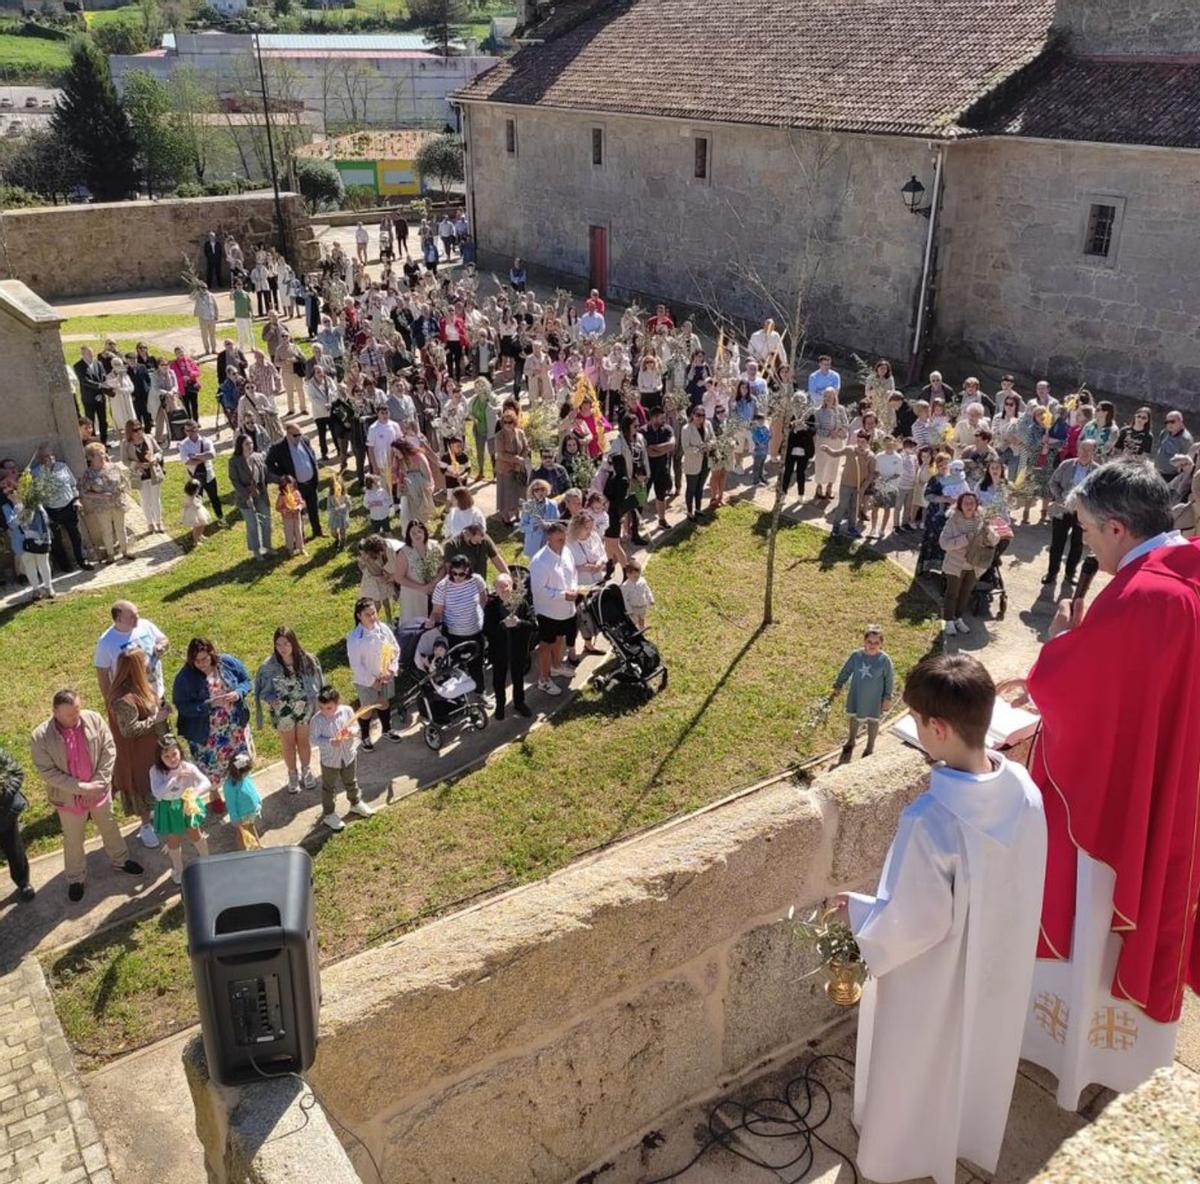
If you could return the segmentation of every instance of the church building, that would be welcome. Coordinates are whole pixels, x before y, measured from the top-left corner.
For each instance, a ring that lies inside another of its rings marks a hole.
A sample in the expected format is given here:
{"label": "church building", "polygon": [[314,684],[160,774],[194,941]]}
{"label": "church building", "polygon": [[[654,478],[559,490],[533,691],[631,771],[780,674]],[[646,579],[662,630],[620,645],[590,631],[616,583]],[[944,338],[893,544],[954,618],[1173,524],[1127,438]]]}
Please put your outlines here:
{"label": "church building", "polygon": [[502,266],[513,254],[625,297],[664,298],[754,318],[801,303],[809,339],[869,358],[889,356],[901,376],[938,363],[958,380],[966,366],[993,380],[1002,371],[1200,410],[1200,6],[1191,0],[660,0],[525,0],[515,54],[457,92],[467,149],[467,196],[481,256]]}

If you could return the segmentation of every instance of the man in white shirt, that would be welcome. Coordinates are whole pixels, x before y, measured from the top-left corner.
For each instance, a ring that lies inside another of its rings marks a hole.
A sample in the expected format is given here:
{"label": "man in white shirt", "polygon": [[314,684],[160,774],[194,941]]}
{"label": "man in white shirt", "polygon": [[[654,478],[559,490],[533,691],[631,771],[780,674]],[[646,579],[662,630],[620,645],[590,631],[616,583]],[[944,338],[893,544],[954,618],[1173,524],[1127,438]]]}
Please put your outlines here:
{"label": "man in white shirt", "polygon": [[442,218],[438,225],[438,235],[442,242],[445,256],[448,261],[451,256],[455,238],[454,224],[448,215]]}
{"label": "man in white shirt", "polygon": [[783,360],[779,357],[782,345],[782,336],[776,329],[773,319],[767,319],[761,328],[752,334],[748,343],[748,350],[751,356],[765,372],[769,372],[777,360]]}
{"label": "man in white shirt", "polygon": [[251,269],[249,278],[256,294],[258,316],[265,317],[270,311],[270,272],[263,262],[259,262]]}
{"label": "man in white shirt", "polygon": [[579,327],[582,332],[588,335],[603,335],[606,331],[606,319],[598,310],[595,300],[589,298],[586,302],[585,307],[586,311],[579,319]]}
{"label": "man in white shirt", "polygon": [[359,221],[356,226],[355,233],[355,238],[357,257],[360,262],[365,266],[368,260],[368,249],[369,235],[363,223]]}
{"label": "man in white shirt", "polygon": [[142,649],[146,657],[148,679],[161,699],[164,693],[164,681],[161,658],[168,648],[169,643],[165,634],[150,620],[141,618],[135,603],[121,599],[111,606],[112,625],[101,634],[96,645],[93,662],[96,669],[101,693],[106,702],[117,661],[122,651],[133,644]]}
{"label": "man in white shirt", "polygon": [[209,443],[201,437],[199,424],[194,420],[189,420],[184,424],[185,436],[178,444],[178,453],[190,476],[201,484],[205,491],[218,523],[223,524],[223,511],[213,467],[215,453]]}
{"label": "man in white shirt", "polygon": [[203,353],[216,355],[216,324],[219,314],[218,304],[214,295],[206,285],[200,284],[193,295],[193,310],[198,320],[201,332]]}
{"label": "man in white shirt", "polygon": [[391,418],[387,403],[383,403],[376,407],[376,422],[372,424],[367,433],[367,445],[372,471],[378,475],[390,489],[391,481],[391,445],[401,437],[401,429]]}
{"label": "man in white shirt", "polygon": [[538,688],[549,695],[559,695],[563,691],[551,678],[552,674],[571,678],[575,671],[564,663],[564,646],[574,641],[576,605],[578,585],[575,563],[566,545],[567,532],[565,522],[553,521],[545,525],[546,542],[530,562],[529,583],[538,624],[539,643],[537,652],[539,672]]}

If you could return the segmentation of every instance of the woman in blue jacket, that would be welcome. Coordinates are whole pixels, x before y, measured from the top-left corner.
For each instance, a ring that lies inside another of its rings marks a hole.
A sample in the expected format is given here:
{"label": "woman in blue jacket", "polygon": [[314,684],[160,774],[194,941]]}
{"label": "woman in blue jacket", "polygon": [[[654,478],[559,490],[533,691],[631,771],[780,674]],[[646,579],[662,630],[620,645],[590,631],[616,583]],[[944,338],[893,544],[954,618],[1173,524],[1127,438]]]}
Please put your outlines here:
{"label": "woman in blue jacket", "polygon": [[219,815],[225,809],[217,788],[222,783],[232,757],[240,752],[255,755],[249,727],[248,699],[251,692],[251,679],[244,665],[232,656],[218,653],[211,641],[193,637],[188,646],[186,660],[174,680],[172,698],[178,713],[178,731],[187,739],[192,759],[213,785],[210,808]]}

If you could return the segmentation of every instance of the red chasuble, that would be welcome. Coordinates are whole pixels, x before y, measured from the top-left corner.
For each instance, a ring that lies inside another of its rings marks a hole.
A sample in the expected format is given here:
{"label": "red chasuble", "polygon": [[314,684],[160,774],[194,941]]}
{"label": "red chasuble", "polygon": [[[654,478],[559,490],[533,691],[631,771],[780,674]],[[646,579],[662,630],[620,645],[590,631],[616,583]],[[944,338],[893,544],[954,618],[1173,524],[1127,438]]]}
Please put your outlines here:
{"label": "red chasuble", "polygon": [[1090,605],[1080,626],[1047,642],[1029,675],[1027,687],[1043,718],[1031,752],[1029,770],[1043,793],[1050,837],[1038,957],[1069,959],[1075,906],[1077,847],[1116,872],[1111,928],[1123,937],[1111,994],[1139,1006],[1151,1019],[1165,1023],[1179,1020],[1185,983],[1200,992],[1200,937],[1196,928],[1200,894],[1200,542],[1158,548],[1121,569]]}

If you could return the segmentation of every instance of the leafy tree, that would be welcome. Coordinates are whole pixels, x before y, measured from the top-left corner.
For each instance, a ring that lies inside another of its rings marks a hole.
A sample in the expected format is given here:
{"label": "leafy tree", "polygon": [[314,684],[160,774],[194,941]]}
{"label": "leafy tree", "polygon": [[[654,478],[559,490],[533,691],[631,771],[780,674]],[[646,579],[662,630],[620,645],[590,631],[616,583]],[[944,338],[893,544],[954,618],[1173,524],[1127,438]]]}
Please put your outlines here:
{"label": "leafy tree", "polygon": [[469,22],[470,16],[465,0],[408,0],[409,14],[413,24],[424,31],[426,42],[444,56],[449,56],[451,43],[461,35],[464,26]]}
{"label": "leafy tree", "polygon": [[207,169],[218,148],[216,127],[210,118],[217,110],[214,90],[211,79],[193,67],[185,65],[175,68],[167,83],[171,107],[171,123],[181,147],[185,150],[196,181],[202,183]]}
{"label": "leafy tree", "polygon": [[63,78],[61,95],[52,120],[53,131],[67,144],[78,161],[81,179],[98,200],[122,200],[135,188],[138,148],[127,116],[114,87],[106,58],[93,41],[82,39],[72,44],[70,64]]}
{"label": "leafy tree", "polygon": [[340,174],[331,161],[309,158],[297,158],[295,162],[296,179],[301,194],[310,213],[314,213],[323,208],[337,208],[345,197],[345,187]]}
{"label": "leafy tree", "polygon": [[453,134],[443,134],[425,143],[418,151],[415,161],[417,170],[423,179],[432,177],[437,180],[439,190],[446,193],[451,183],[463,181],[464,175],[463,146],[460,138]]}
{"label": "leafy tree", "polygon": [[91,32],[92,38],[106,55],[121,54],[141,54],[151,47],[142,24],[123,20],[97,25]]}
{"label": "leafy tree", "polygon": [[150,197],[170,189],[189,172],[190,160],[188,150],[171,119],[172,109],[170,93],[163,82],[144,71],[133,71],[125,79],[124,105],[138,150],[138,162]]}
{"label": "leafy tree", "polygon": [[49,129],[35,129],[18,139],[4,144],[0,160],[0,178],[11,185],[49,197],[56,204],[65,199],[81,179],[80,163],[73,147],[56,131]]}

